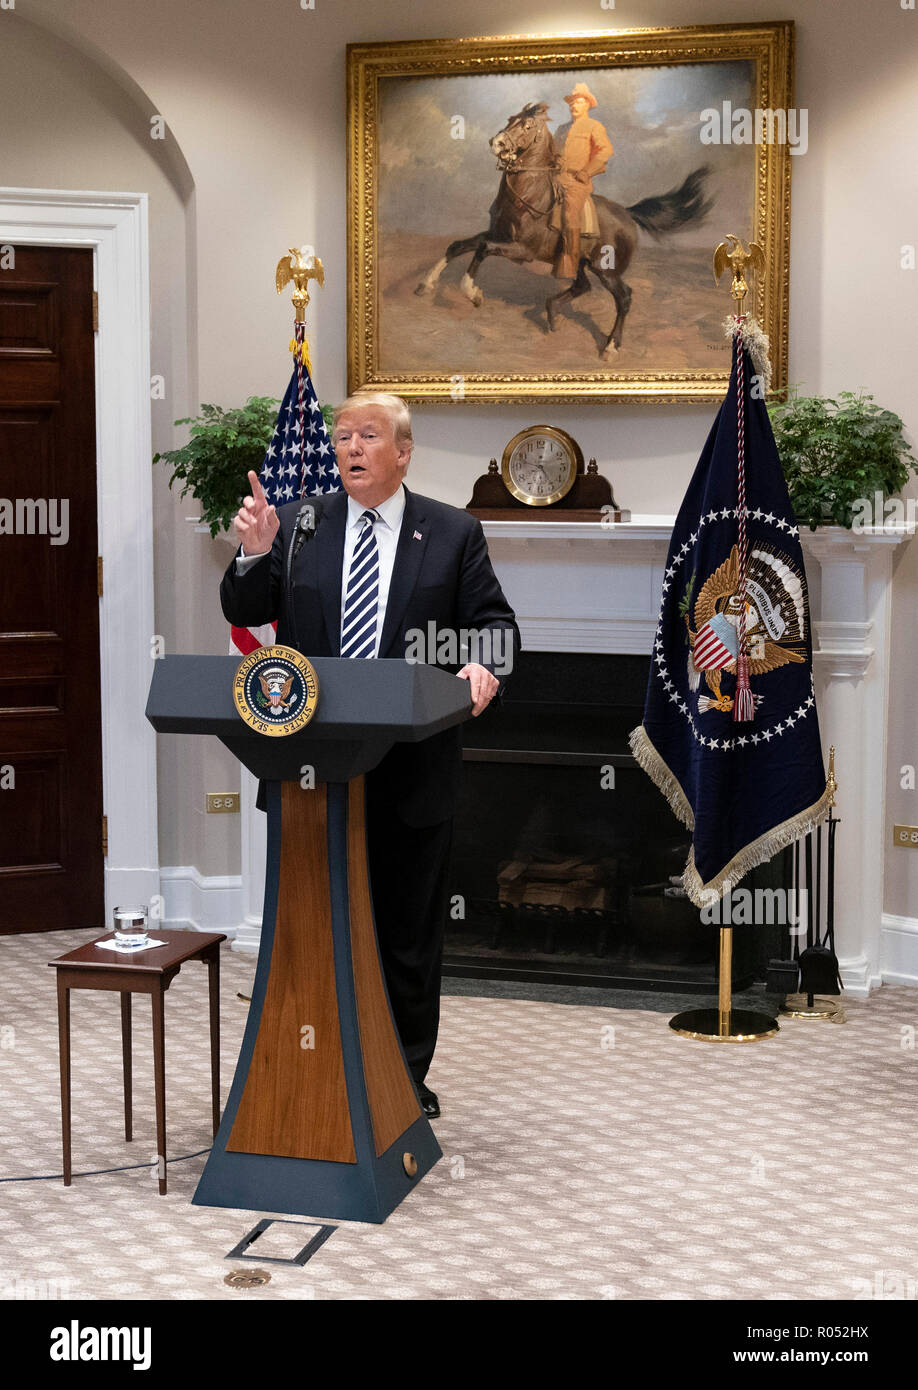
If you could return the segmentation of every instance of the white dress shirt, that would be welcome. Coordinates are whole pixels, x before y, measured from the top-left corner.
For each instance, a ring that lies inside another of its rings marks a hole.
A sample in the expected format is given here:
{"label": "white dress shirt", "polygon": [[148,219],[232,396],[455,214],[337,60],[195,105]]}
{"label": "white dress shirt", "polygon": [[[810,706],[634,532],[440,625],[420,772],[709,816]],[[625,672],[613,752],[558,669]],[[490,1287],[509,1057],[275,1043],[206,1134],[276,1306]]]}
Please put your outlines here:
{"label": "white dress shirt", "polygon": [[[374,508],[380,519],[373,524],[379,558],[376,639],[371,656],[376,657],[385,616],[397,545],[406,503],[404,488],[402,484],[393,495]],[[367,507],[349,495],[342,572],[341,619],[344,614],[347,579],[353,554],[362,528],[362,518]]]}
{"label": "white dress shirt", "polygon": [[[386,610],[397,545],[405,509],[406,499],[404,486],[400,484],[396,492],[374,508],[380,519],[373,524],[379,559],[379,582],[377,608],[376,639],[371,657],[377,657]],[[347,579],[353,554],[362,525],[361,518],[368,507],[348,495],[342,572],[341,597],[341,619],[344,612]],[[271,552],[247,555],[242,551],[236,562],[236,572],[242,574]]]}

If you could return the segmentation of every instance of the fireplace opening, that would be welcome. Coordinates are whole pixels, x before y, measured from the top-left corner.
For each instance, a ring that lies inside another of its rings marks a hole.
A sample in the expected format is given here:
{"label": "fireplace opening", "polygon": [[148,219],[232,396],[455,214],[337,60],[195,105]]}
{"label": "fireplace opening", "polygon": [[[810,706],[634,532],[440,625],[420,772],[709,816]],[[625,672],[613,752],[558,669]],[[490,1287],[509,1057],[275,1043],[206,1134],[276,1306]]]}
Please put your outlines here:
{"label": "fireplace opening", "polygon": [[[711,991],[716,971],[719,926],[704,922],[680,884],[690,837],[631,754],[627,736],[641,719],[650,659],[628,655],[522,652],[500,707],[464,726],[464,785],[455,827],[443,974],[700,992]],[[739,990],[764,977],[766,961],[780,949],[782,927],[777,925],[734,930],[734,987]],[[748,888],[788,886],[790,862],[787,851],[742,880]]]}

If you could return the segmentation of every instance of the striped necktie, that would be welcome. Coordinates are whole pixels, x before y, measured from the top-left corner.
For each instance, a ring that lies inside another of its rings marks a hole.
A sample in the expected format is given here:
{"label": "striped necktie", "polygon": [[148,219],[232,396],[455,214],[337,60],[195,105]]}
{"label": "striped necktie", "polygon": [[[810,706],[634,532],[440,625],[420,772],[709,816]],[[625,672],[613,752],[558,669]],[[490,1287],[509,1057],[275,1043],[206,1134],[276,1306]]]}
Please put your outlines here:
{"label": "striped necktie", "polygon": [[374,654],[376,641],[379,582],[379,553],[373,527],[379,516],[374,510],[365,510],[362,515],[363,528],[359,534],[352,558],[347,581],[344,611],[342,619],[340,656],[350,658],[371,658]]}

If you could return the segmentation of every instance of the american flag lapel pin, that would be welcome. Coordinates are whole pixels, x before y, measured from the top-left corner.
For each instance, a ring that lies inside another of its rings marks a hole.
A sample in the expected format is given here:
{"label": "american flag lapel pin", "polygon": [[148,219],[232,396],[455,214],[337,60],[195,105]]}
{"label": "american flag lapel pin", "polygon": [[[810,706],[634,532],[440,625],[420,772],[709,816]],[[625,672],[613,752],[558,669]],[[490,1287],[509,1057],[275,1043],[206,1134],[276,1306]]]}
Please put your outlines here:
{"label": "american flag lapel pin", "polygon": [[416,529],[413,533],[413,540],[422,540],[422,534]]}

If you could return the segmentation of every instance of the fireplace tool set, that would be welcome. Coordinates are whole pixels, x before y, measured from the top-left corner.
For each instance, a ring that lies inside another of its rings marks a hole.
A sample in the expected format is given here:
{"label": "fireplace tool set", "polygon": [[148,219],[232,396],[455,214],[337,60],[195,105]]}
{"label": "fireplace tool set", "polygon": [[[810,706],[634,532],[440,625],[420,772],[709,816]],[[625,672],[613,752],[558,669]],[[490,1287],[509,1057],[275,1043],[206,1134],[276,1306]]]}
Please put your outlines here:
{"label": "fireplace tool set", "polygon": [[[786,1016],[809,1019],[827,1019],[840,1023],[845,1021],[844,1010],[835,997],[842,992],[834,940],[835,838],[839,820],[833,812],[837,780],[834,776],[834,746],[831,750],[827,782],[832,795],[828,819],[793,846],[794,921],[790,925],[792,956],[788,961],[770,961],[766,980],[769,991],[787,995],[781,1013]],[[825,838],[825,909],[823,913],[823,842]],[[799,949],[805,926],[806,946]]]}

